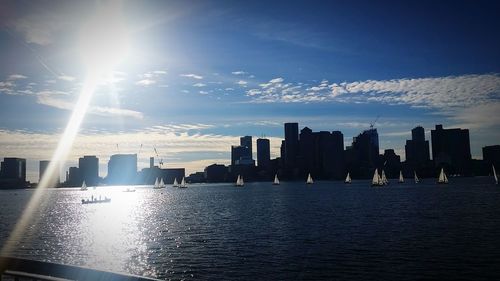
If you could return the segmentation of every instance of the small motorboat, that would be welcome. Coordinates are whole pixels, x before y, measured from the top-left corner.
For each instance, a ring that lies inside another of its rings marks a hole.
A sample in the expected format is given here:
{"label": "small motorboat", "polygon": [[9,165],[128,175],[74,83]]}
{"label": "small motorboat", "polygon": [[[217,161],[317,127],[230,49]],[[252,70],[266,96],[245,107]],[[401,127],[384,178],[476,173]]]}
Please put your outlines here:
{"label": "small motorboat", "polygon": [[100,196],[99,198],[93,196],[89,199],[83,199],[81,200],[82,204],[92,204],[103,203],[107,203],[111,201],[111,198],[104,197],[102,200]]}

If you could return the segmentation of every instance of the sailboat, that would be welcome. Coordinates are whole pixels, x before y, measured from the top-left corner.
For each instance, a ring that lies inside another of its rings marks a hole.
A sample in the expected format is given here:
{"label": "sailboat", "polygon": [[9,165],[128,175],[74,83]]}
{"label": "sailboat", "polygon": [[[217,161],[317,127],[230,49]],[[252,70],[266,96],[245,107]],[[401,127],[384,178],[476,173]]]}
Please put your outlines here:
{"label": "sailboat", "polygon": [[82,185],[80,190],[83,191],[89,190],[88,189],[86,185],[85,181],[83,181]]}
{"label": "sailboat", "polygon": [[161,179],[158,187],[161,188],[165,188],[166,187],[164,182],[162,177]]}
{"label": "sailboat", "polygon": [[345,182],[346,184],[350,184],[352,181],[351,176],[350,178],[350,174],[349,171],[346,177]]}
{"label": "sailboat", "polygon": [[153,186],[153,189],[157,189],[160,188],[159,185],[158,177],[157,177]]}
{"label": "sailboat", "polygon": [[183,177],[179,186],[179,188],[187,188],[188,187],[185,181],[185,178]]}
{"label": "sailboat", "polygon": [[495,181],[495,184],[499,185],[498,184],[498,179],[496,171],[494,165],[492,165],[493,173]]}
{"label": "sailboat", "polygon": [[314,183],[310,173],[309,172],[308,177],[306,183],[307,184],[313,184]]}
{"label": "sailboat", "polygon": [[239,175],[238,174],[237,180],[235,184],[235,186],[240,187],[244,186],[244,184],[243,177]]}
{"label": "sailboat", "polygon": [[176,178],[174,178],[174,181],[172,187],[179,187],[179,185]]}
{"label": "sailboat", "polygon": [[378,171],[378,169],[375,169],[375,170],[372,181],[372,186],[382,186],[384,185],[382,179],[379,174]]}
{"label": "sailboat", "polygon": [[414,171],[414,179],[415,183],[419,183],[420,180],[419,179],[417,176],[416,171]]}
{"label": "sailboat", "polygon": [[400,171],[399,180],[398,182],[400,183],[404,183],[404,178],[402,172],[403,171]]}
{"label": "sailboat", "polygon": [[385,172],[386,171],[382,170],[381,179],[383,185],[388,185],[389,183],[388,179],[386,177]]}
{"label": "sailboat", "polygon": [[444,170],[442,167],[438,180],[438,182],[436,183],[441,184],[446,184],[448,183],[448,179],[445,173],[444,174]]}
{"label": "sailboat", "polygon": [[274,180],[272,184],[275,185],[280,185],[280,182],[277,176],[277,174],[275,174],[275,176]]}

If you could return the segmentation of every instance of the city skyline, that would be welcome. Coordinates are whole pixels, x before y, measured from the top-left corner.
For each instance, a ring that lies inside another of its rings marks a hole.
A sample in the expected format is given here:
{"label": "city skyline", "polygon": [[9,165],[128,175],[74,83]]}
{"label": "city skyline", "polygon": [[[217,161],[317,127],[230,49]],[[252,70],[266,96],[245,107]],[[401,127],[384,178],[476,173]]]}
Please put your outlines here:
{"label": "city skyline", "polygon": [[[250,135],[256,137],[265,134],[270,140],[270,158],[279,157],[283,123],[295,121],[316,131],[342,131],[345,146],[379,116],[376,125],[380,139],[380,153],[392,147],[404,160],[405,142],[411,135],[410,129],[420,125],[424,127],[427,141],[435,124],[469,129],[472,157],[481,159],[481,147],[497,144],[499,138],[498,96],[500,91],[499,40],[495,35],[499,20],[495,14],[497,4],[492,2],[446,4],[427,1],[411,3],[391,2],[391,11],[382,9],[375,3],[316,3],[312,5],[288,3],[237,3],[226,5],[213,1],[201,3],[178,1],[140,4],[124,1],[120,7],[127,16],[126,26],[131,38],[131,50],[127,60],[116,68],[112,75],[98,87],[64,169],[75,165],[78,158],[89,153],[106,160],[114,153],[138,153],[139,169],[148,166],[150,155],[162,159],[168,167],[186,167],[188,173],[201,170],[212,163],[230,164],[230,145],[238,145],[240,136]],[[38,178],[38,161],[50,159],[84,80],[84,67],[78,55],[76,37],[86,16],[91,14],[93,6],[87,3],[34,3],[27,7],[15,2],[6,2],[2,4],[2,20],[0,57],[4,63],[0,68],[0,155],[27,158],[27,177],[35,182]],[[99,174],[105,174],[105,164],[101,161]],[[109,9],[111,19],[116,15]]]}
{"label": "city skyline", "polygon": [[[58,182],[64,183],[63,186],[80,186],[84,180],[88,185],[113,184],[151,184],[155,175],[173,180],[175,174],[180,178],[188,175],[198,182],[215,182],[208,178],[206,172],[210,166],[220,166],[227,170],[223,181],[231,181],[237,174],[242,173],[254,180],[266,180],[271,176],[278,173],[286,179],[298,180],[301,173],[312,173],[322,179],[341,179],[349,172],[354,178],[367,179],[375,168],[386,169],[389,177],[394,177],[403,171],[406,176],[418,171],[422,178],[435,176],[436,170],[444,167],[449,174],[471,176],[488,174],[492,163],[499,167],[498,158],[500,145],[496,144],[481,147],[482,157],[478,159],[471,156],[469,130],[460,128],[444,128],[442,124],[436,124],[429,139],[425,135],[425,130],[421,125],[411,129],[411,138],[406,140],[404,154],[398,154],[393,148],[379,149],[380,140],[376,128],[372,126],[352,138],[352,142],[344,143],[342,131],[314,131],[307,126],[299,127],[299,123],[284,123],[279,155],[271,157],[269,139],[262,136],[255,139],[251,136],[239,137],[239,144],[230,145],[230,158],[223,163],[210,163],[198,170],[186,171],[185,167],[166,166],[162,158],[148,157],[148,166],[138,166],[138,153],[121,153],[111,154],[109,159],[100,159],[94,155],[82,155],[74,166],[60,165],[51,186],[56,186]],[[23,166],[21,178],[34,182],[25,170],[30,159],[10,157],[8,161],[21,161]],[[39,180],[50,162],[40,159],[38,176]],[[200,179],[200,173],[206,174]],[[286,149],[287,144],[293,149]],[[61,178],[58,173],[66,176]],[[13,169],[12,165],[7,169]]]}

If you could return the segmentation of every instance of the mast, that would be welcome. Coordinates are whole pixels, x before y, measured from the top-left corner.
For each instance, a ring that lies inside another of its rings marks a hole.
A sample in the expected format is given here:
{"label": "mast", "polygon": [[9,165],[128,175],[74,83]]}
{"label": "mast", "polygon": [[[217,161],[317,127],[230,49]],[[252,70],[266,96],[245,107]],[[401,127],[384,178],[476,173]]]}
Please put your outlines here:
{"label": "mast", "polygon": [[499,185],[498,184],[498,179],[496,171],[494,165],[492,165],[493,172],[495,181],[495,184]]}

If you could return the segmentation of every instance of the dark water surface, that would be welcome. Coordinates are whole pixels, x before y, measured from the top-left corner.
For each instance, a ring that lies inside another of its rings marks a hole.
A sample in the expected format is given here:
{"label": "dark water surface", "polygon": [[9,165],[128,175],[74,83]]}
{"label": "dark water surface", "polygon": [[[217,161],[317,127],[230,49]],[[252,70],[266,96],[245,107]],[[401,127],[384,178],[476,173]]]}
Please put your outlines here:
{"label": "dark water surface", "polygon": [[[193,185],[186,189],[169,188],[158,190],[140,186],[135,193],[121,192],[125,187],[100,187],[95,190],[50,189],[44,192],[38,210],[32,214],[31,222],[23,235],[16,238],[15,256],[176,280],[219,279],[231,280],[283,279],[409,280],[430,278],[451,279],[500,279],[500,187],[493,185],[491,178],[452,179],[449,185],[437,187],[432,179],[418,185],[393,183],[386,188],[371,188],[367,181],[358,181],[348,186],[338,182],[318,182],[311,186],[300,183],[283,183],[279,186],[273,186],[269,183],[248,183],[241,189],[228,184]],[[0,190],[0,243],[4,244],[34,190]],[[82,205],[80,199],[91,195],[112,197],[112,202],[107,204]]]}

